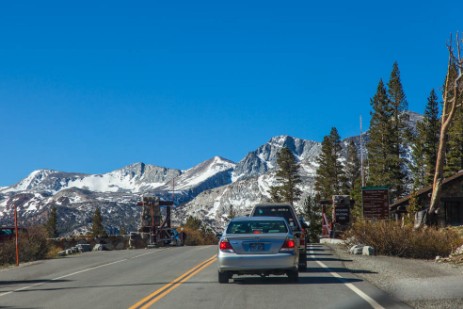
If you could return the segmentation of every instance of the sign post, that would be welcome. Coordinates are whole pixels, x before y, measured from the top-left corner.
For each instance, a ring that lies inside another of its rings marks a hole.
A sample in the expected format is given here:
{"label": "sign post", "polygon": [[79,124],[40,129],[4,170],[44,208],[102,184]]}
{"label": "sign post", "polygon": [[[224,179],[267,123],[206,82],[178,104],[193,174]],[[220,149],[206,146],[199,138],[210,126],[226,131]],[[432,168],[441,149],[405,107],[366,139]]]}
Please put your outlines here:
{"label": "sign post", "polygon": [[389,218],[389,189],[386,187],[362,187],[362,194],[363,216],[366,219],[370,219],[383,220]]}

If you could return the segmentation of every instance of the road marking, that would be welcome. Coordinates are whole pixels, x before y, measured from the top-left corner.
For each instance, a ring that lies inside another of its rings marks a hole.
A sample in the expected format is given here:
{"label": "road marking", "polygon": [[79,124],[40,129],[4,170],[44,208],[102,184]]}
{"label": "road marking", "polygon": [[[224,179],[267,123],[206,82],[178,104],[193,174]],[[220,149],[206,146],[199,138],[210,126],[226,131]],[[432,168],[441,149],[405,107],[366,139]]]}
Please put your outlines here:
{"label": "road marking", "polygon": [[35,283],[35,284],[23,287],[10,291],[0,294],[0,298],[1,297],[17,292],[25,290],[42,285],[48,283],[52,281],[55,281],[72,276],[90,271],[100,268],[112,265],[133,259],[141,257],[147,255],[155,253],[160,251],[155,251],[157,252],[153,252],[145,253],[132,257],[119,260],[101,265],[85,269],[78,271],[65,275],[51,279],[49,279],[44,282]]}
{"label": "road marking", "polygon": [[308,252],[310,253],[310,257],[314,259],[316,263],[320,265],[320,266],[328,271],[332,276],[336,278],[340,281],[347,287],[367,302],[375,309],[386,309],[378,303],[372,298],[351,283],[346,282],[346,281],[347,280],[337,273],[332,271],[329,267],[320,261],[316,260],[316,258],[313,251],[311,250]]}
{"label": "road marking", "polygon": [[175,289],[185,282],[189,280],[189,279],[214,263],[217,259],[216,255],[213,255],[212,257],[206,260],[195,266],[186,272],[169,283],[160,288],[128,308],[131,309],[144,309],[148,308],[155,303]]}

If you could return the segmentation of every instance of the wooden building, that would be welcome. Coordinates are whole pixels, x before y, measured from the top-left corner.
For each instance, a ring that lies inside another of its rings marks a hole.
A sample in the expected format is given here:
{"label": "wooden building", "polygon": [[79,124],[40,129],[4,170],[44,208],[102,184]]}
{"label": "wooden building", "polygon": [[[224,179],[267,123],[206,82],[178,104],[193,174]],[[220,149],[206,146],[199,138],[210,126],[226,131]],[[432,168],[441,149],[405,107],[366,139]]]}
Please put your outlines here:
{"label": "wooden building", "polygon": [[[449,226],[463,225],[463,170],[443,180],[442,190],[439,204],[437,222],[439,226]],[[396,218],[400,218],[404,213],[408,213],[408,209],[411,197],[410,195],[397,201],[390,206],[390,213],[395,214]],[[432,191],[432,186],[428,186],[416,192],[416,196],[418,204],[422,209],[427,209],[429,208]]]}

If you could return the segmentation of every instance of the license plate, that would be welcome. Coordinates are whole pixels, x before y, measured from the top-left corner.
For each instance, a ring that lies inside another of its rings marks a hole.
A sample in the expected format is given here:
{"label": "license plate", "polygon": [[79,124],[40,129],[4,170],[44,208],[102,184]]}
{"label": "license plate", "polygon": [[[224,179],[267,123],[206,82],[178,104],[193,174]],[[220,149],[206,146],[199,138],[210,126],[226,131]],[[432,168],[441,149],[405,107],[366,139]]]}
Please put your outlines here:
{"label": "license plate", "polygon": [[262,243],[252,243],[249,245],[250,251],[263,251],[264,249],[264,244]]}

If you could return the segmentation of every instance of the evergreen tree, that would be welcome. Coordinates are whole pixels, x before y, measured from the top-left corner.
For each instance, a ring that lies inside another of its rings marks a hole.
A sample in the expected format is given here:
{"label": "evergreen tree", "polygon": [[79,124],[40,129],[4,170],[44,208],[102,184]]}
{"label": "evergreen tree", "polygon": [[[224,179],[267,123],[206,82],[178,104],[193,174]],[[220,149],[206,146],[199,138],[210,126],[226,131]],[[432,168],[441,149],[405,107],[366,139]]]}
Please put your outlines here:
{"label": "evergreen tree", "polygon": [[99,207],[97,207],[94,214],[92,222],[92,233],[93,237],[105,237],[108,235],[107,234],[103,226],[103,222],[101,212]]}
{"label": "evergreen tree", "polygon": [[301,181],[299,173],[298,175],[299,165],[297,162],[295,157],[288,147],[283,147],[277,155],[277,162],[278,168],[276,174],[276,180],[282,184],[278,186],[274,186],[270,188],[270,194],[275,202],[284,201],[290,203],[292,206],[296,200],[298,200],[302,192],[297,186]]}
{"label": "evergreen tree", "polygon": [[381,186],[387,185],[392,186],[394,183],[395,170],[397,166],[393,166],[396,160],[391,160],[391,156],[395,155],[393,129],[391,122],[394,112],[386,92],[386,89],[382,80],[378,84],[376,93],[371,100],[371,105],[373,109],[371,113],[370,128],[370,138],[367,144],[368,156],[368,185]]}
{"label": "evergreen tree", "polygon": [[341,152],[342,148],[340,138],[337,130],[334,126],[330,132],[330,136],[325,136],[322,145],[321,153],[320,154],[316,161],[319,165],[316,173],[315,184],[315,189],[323,199],[331,199],[331,196],[346,193],[347,189],[346,182],[346,176],[344,172],[344,167],[341,160]]}
{"label": "evergreen tree", "polygon": [[199,219],[190,215],[187,219],[186,222],[184,226],[192,230],[198,230],[200,229],[202,225],[202,221]]}
{"label": "evergreen tree", "polygon": [[388,85],[388,99],[392,109],[391,128],[390,136],[392,142],[390,146],[391,148],[388,161],[390,159],[392,168],[391,173],[391,185],[393,186],[393,190],[396,197],[402,196],[405,192],[405,175],[404,171],[407,163],[405,159],[406,145],[407,138],[406,137],[408,132],[407,123],[409,119],[408,114],[403,113],[408,109],[408,105],[401,81],[399,68],[397,62],[394,62]]}
{"label": "evergreen tree", "polygon": [[358,156],[357,148],[353,139],[349,143],[347,150],[347,160],[345,166],[345,170],[346,182],[349,194],[351,198],[355,201],[355,205],[361,205],[361,164],[360,160]]}
{"label": "evergreen tree", "polygon": [[236,217],[236,212],[233,206],[234,205],[230,205],[228,215],[228,219],[230,219],[230,220]]}
{"label": "evergreen tree", "polygon": [[431,184],[433,181],[437,156],[438,147],[440,131],[440,125],[441,123],[439,113],[439,107],[438,98],[433,88],[428,98],[428,99],[424,114],[422,139],[420,140],[423,145],[424,151],[424,163],[426,170],[425,176],[425,180],[424,184],[427,185]]}
{"label": "evergreen tree", "polygon": [[409,168],[411,172],[413,181],[413,188],[414,190],[422,188],[426,185],[426,173],[428,168],[426,165],[426,159],[425,155],[426,149],[425,143],[423,143],[426,128],[425,121],[419,121],[416,125],[416,132],[411,133],[410,139],[411,143],[411,154],[413,159],[409,163]]}
{"label": "evergreen tree", "polygon": [[345,166],[345,174],[347,182],[348,191],[350,192],[355,189],[356,180],[361,177],[361,165],[356,146],[354,140],[350,140],[347,150],[347,158]]}
{"label": "evergreen tree", "polygon": [[319,236],[322,232],[322,211],[320,203],[316,199],[315,197],[309,195],[304,199],[303,206],[303,213],[304,217],[309,224],[310,227],[307,230],[310,242],[319,242]]}
{"label": "evergreen tree", "polygon": [[433,88],[428,97],[423,119],[416,124],[416,132],[412,136],[411,141],[412,155],[413,159],[409,165],[414,181],[414,189],[419,189],[432,183],[434,175],[440,131],[440,124],[438,102],[438,98]]}
{"label": "evergreen tree", "polygon": [[[457,105],[455,111],[453,119],[449,126],[447,137],[447,142],[445,155],[444,177],[448,177],[454,174],[463,168],[463,108],[461,105]],[[455,80],[457,75],[457,70],[453,65],[450,71],[450,80]],[[449,98],[453,98],[454,94],[452,90],[449,93]]]}
{"label": "evergreen tree", "polygon": [[51,211],[49,215],[47,223],[45,225],[48,235],[50,238],[54,238],[58,237],[57,222],[57,211],[56,207],[52,207]]}

